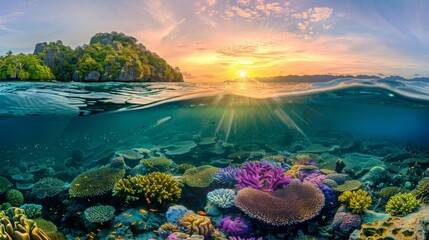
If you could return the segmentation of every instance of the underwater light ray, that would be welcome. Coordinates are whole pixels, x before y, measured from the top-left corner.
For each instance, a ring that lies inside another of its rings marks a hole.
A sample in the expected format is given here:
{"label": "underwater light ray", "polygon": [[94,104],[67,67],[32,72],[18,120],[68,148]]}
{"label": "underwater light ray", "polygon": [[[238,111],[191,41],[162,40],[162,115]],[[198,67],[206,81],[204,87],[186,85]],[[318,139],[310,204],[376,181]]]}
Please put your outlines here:
{"label": "underwater light ray", "polygon": [[287,126],[292,129],[294,129],[298,131],[305,139],[308,139],[307,135],[303,132],[303,131],[288,115],[285,111],[280,108],[276,108],[274,111],[275,114],[280,120],[282,122]]}

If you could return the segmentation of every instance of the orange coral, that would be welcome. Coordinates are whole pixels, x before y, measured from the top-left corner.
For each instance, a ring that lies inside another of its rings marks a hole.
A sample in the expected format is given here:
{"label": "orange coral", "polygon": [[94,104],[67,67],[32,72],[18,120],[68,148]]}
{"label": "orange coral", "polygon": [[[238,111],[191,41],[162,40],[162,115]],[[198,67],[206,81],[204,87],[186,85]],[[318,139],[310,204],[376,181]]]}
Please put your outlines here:
{"label": "orange coral", "polygon": [[213,226],[211,222],[209,217],[203,216],[196,214],[186,214],[181,218],[179,219],[178,224],[178,225],[183,227],[185,228],[185,232],[191,235],[202,235],[206,237],[210,236],[213,230]]}

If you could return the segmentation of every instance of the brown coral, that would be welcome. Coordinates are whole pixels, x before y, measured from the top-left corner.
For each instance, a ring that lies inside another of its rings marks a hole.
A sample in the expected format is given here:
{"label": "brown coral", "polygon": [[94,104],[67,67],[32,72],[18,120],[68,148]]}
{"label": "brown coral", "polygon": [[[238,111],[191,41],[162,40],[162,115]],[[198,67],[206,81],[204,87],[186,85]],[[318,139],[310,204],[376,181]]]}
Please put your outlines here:
{"label": "brown coral", "polygon": [[282,189],[275,192],[265,192],[251,188],[245,188],[239,191],[235,200],[236,206],[238,207],[249,216],[273,225],[280,226],[296,223],[300,223],[312,218],[317,215],[323,207],[325,198],[321,190],[310,183],[303,183],[299,181],[293,181],[284,189]]}
{"label": "brown coral", "polygon": [[417,187],[415,191],[415,195],[418,200],[423,203],[429,203],[429,177],[426,177],[419,182]]}
{"label": "brown coral", "polygon": [[362,185],[360,181],[356,180],[350,180],[346,181],[342,184],[341,185],[337,185],[334,189],[336,191],[340,192],[351,191],[359,189],[361,186]]}
{"label": "brown coral", "polygon": [[178,220],[178,225],[183,227],[185,228],[185,232],[191,235],[201,235],[206,237],[210,236],[213,230],[213,226],[211,222],[209,217],[207,217],[192,213],[194,214],[187,215],[189,214],[185,214],[183,217]]}
{"label": "brown coral", "polygon": [[209,165],[205,165],[197,167],[186,170],[184,174],[183,175],[183,179],[186,184],[191,187],[195,187],[202,188],[207,187],[213,182],[213,178],[215,175],[219,170],[219,169],[213,166]]}
{"label": "brown coral", "polygon": [[152,170],[156,170],[163,171],[168,169],[168,167],[174,162],[170,159],[169,159],[162,157],[151,157],[147,159],[143,159],[139,162],[148,168]]}
{"label": "brown coral", "polygon": [[15,240],[49,240],[50,238],[46,235],[44,231],[38,227],[36,223],[32,220],[27,218],[23,209],[15,208],[10,208],[5,211],[0,213],[0,239]]}
{"label": "brown coral", "polygon": [[116,170],[109,166],[105,166],[97,169],[88,171],[81,174],[74,179],[70,185],[69,194],[73,197],[89,197],[103,194],[108,192],[112,189],[116,182],[120,180],[125,174],[125,169]]}

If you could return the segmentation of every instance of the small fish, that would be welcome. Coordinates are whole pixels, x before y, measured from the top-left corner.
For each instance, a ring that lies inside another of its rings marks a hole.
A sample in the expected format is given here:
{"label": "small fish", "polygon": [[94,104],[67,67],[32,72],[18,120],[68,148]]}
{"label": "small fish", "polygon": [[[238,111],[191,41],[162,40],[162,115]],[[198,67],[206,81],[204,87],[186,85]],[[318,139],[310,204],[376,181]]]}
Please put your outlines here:
{"label": "small fish", "polygon": [[148,188],[145,193],[146,196],[150,191],[150,188]]}
{"label": "small fish", "polygon": [[159,119],[156,123],[154,127],[156,127],[167,121],[171,119],[171,116],[166,116],[168,117],[165,117],[161,119]]}
{"label": "small fish", "polygon": [[149,211],[153,212],[157,212],[159,210],[155,209],[149,209]]}
{"label": "small fish", "polygon": [[139,209],[139,212],[145,214],[148,212],[144,209]]}
{"label": "small fish", "polygon": [[116,232],[114,231],[112,231],[111,234],[116,235]]}
{"label": "small fish", "polygon": [[197,214],[204,216],[208,215],[207,214],[206,212],[200,210],[196,212],[199,213]]}
{"label": "small fish", "polygon": [[151,202],[149,198],[146,198],[147,203],[149,203],[150,205]]}
{"label": "small fish", "polygon": [[96,230],[97,232],[101,232],[102,230],[97,228]]}

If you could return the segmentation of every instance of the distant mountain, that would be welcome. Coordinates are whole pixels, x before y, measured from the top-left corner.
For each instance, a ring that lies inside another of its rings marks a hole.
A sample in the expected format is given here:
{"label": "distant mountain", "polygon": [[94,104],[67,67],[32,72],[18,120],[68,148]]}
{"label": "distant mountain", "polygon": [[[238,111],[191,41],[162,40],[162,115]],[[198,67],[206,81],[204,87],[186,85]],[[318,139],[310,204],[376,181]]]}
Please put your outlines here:
{"label": "distant mountain", "polygon": [[[420,77],[408,79],[400,76],[392,76],[382,77],[374,75],[355,75],[357,76],[349,75],[288,75],[286,76],[264,77],[257,77],[251,79],[261,82],[325,82],[333,80],[342,78],[365,79],[372,79],[395,80],[399,80],[420,81],[429,81],[429,78],[425,77]],[[226,82],[240,81],[242,79],[237,79],[235,80],[227,80]]]}
{"label": "distant mountain", "polygon": [[[50,80],[55,79],[61,81],[130,81],[153,82],[161,81],[164,82],[183,82],[183,77],[179,69],[171,66],[163,59],[156,54],[148,50],[133,37],[121,33],[113,32],[111,33],[99,33],[91,38],[89,45],[85,44],[74,49],[68,46],[64,45],[62,41],[37,43],[33,55],[26,55],[22,54],[16,55],[9,54],[5,56],[0,57],[0,79],[9,80]],[[35,74],[33,69],[35,68],[44,74]]]}

